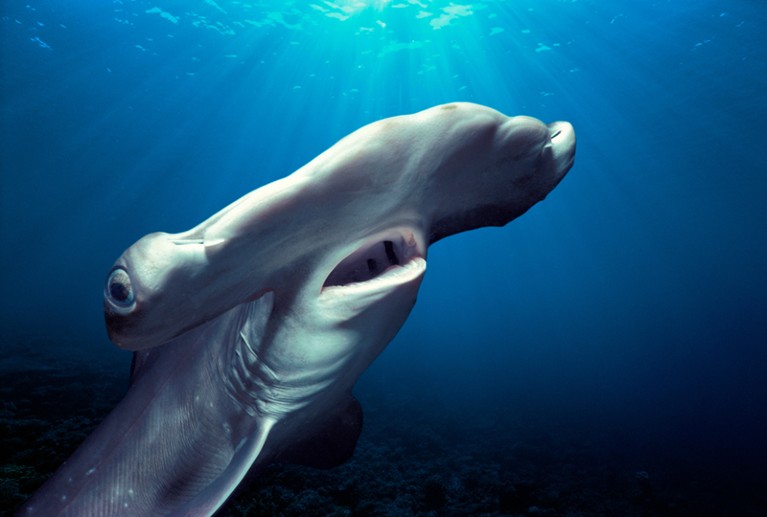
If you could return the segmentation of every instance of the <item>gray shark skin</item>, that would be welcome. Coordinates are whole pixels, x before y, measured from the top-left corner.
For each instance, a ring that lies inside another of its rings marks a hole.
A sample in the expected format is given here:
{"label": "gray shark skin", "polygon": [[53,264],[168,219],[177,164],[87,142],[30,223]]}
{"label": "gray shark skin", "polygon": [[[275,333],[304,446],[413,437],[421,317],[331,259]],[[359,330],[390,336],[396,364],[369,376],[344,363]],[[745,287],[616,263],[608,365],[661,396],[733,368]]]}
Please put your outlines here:
{"label": "gray shark skin", "polygon": [[19,511],[20,515],[106,516],[213,515],[249,471],[277,461],[292,461],[326,468],[340,464],[352,454],[362,426],[362,409],[350,393],[359,376],[394,337],[410,313],[426,268],[427,246],[445,237],[479,227],[504,225],[544,198],[573,166],[576,136],[569,122],[546,124],[530,117],[508,117],[485,106],[454,102],[414,114],[381,120],[355,131],[291,175],[249,193],[187,232],[148,234],[125,251],[112,268],[105,287],[105,318],[110,339],[122,348],[135,351],[130,388],[125,397],[75,453]]}

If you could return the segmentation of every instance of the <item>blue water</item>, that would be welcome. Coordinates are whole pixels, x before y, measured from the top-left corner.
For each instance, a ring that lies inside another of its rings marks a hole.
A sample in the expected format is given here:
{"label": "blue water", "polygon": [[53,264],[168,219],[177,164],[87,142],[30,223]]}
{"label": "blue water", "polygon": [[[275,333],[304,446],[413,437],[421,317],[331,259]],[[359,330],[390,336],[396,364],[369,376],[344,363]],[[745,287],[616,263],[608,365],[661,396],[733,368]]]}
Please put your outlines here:
{"label": "blue water", "polygon": [[421,0],[308,2],[227,0],[75,2],[4,0],[0,5],[0,90],[2,134],[0,141],[0,335],[5,355],[21,346],[35,350],[53,367],[63,355],[84,363],[97,357],[113,364],[115,375],[125,375],[131,357],[107,341],[102,321],[102,289],[107,270],[122,251],[145,233],[188,229],[247,192],[290,173],[364,123],[450,101],[476,101],[504,112],[572,122],[579,138],[575,167],[545,201],[506,227],[474,231],[443,240],[430,249],[428,270],[416,307],[402,331],[360,381],[358,398],[454,414],[457,420],[480,420],[509,415],[544,430],[585,433],[598,443],[614,435],[636,471],[703,475],[729,499],[752,499],[767,486],[767,168],[764,128],[767,112],[767,4],[760,1],[486,1],[479,3]]}

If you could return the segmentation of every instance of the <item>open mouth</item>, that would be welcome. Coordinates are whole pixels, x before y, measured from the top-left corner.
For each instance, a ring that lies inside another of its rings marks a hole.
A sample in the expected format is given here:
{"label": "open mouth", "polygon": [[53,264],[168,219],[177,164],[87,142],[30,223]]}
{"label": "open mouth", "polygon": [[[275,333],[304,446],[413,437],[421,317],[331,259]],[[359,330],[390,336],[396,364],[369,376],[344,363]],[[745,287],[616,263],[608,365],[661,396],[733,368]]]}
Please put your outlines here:
{"label": "open mouth", "polygon": [[417,258],[424,258],[425,247],[420,244],[413,230],[403,228],[391,230],[373,237],[365,241],[363,245],[345,258],[334,268],[325,281],[323,288],[367,282],[371,280],[381,278],[407,267]]}

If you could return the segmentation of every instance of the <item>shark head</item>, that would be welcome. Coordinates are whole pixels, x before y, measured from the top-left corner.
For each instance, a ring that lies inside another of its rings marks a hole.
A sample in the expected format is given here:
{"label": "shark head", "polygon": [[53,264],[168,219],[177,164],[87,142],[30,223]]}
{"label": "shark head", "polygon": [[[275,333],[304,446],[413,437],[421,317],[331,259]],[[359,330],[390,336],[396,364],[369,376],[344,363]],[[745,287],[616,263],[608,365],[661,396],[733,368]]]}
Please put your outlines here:
{"label": "shark head", "polygon": [[573,164],[576,137],[570,123],[558,122],[548,125],[529,117],[507,117],[494,110],[474,104],[454,103],[416,113],[375,122],[349,135],[295,173],[248,194],[189,231],[177,234],[153,233],[141,239],[117,259],[105,286],[105,317],[110,338],[121,347],[134,351],[158,346],[237,305],[271,291],[275,293],[277,303],[300,295],[317,295],[329,284],[355,283],[356,274],[372,278],[406,266],[413,260],[426,258],[427,246],[449,235],[484,226],[502,226],[522,214],[552,191]]}
{"label": "shark head", "polygon": [[296,461],[319,466],[337,465],[351,455],[361,428],[361,411],[350,391],[359,376],[392,339],[408,317],[426,270],[428,246],[441,239],[473,228],[504,225],[547,196],[572,166],[575,149],[574,129],[565,121],[547,125],[530,117],[510,117],[476,104],[455,103],[372,123],[347,136],[293,174],[247,194],[186,233],[149,233],[125,251],[110,270],[104,289],[104,311],[109,336],[118,346],[135,352],[131,387],[124,400],[25,508],[26,514],[155,514],[209,515],[216,511],[248,471],[273,461]]}

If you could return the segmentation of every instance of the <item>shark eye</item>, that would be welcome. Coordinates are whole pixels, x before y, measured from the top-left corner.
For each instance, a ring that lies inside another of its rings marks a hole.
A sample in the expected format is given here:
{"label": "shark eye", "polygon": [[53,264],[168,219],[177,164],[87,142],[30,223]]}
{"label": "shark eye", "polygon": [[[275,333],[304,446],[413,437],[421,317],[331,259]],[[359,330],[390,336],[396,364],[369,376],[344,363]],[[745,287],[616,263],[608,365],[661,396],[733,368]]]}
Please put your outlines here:
{"label": "shark eye", "polygon": [[135,297],[130,278],[126,270],[120,267],[115,267],[110,274],[105,285],[105,296],[108,300],[116,309],[131,310],[135,304]]}

